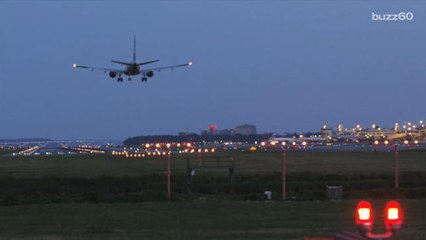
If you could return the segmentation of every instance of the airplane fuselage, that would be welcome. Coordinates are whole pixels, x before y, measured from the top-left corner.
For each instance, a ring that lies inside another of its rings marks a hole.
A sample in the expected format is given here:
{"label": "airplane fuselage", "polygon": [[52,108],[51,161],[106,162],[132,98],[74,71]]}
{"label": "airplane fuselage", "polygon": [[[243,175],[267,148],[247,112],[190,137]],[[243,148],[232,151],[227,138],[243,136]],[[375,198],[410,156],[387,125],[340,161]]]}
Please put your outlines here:
{"label": "airplane fuselage", "polygon": [[126,67],[126,75],[130,76],[139,75],[140,73],[140,67],[135,64],[127,66]]}

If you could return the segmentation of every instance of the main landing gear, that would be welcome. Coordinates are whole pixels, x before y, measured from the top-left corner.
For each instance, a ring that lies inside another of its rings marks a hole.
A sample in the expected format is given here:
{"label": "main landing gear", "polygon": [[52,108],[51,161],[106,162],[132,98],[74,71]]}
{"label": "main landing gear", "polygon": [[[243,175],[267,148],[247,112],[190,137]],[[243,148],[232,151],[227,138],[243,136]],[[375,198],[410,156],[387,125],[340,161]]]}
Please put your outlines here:
{"label": "main landing gear", "polygon": [[123,82],[123,78],[122,77],[118,77],[117,80],[117,82]]}
{"label": "main landing gear", "polygon": [[147,78],[146,77],[142,77],[141,80],[143,82],[147,82]]}

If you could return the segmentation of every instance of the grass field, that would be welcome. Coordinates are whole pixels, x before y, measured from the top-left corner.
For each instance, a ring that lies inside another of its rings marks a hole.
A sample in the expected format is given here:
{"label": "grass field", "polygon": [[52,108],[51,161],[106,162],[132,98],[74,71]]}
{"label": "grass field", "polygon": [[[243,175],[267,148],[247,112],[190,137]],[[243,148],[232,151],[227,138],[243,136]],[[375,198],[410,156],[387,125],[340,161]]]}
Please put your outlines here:
{"label": "grass field", "polygon": [[[224,159],[235,158],[236,194],[228,195],[228,169],[202,169],[197,154],[190,159],[191,166],[197,169],[193,184],[194,194],[188,195],[185,190],[186,155],[172,155],[172,200],[165,196],[165,177],[166,157],[153,157],[140,159],[101,155],[78,155],[11,157],[0,157],[0,239],[294,239],[301,239],[305,236],[331,236],[335,233],[344,230],[356,231],[353,221],[353,210],[358,198],[370,198],[376,206],[382,206],[388,197],[399,196],[406,214],[406,221],[399,239],[422,239],[426,232],[423,215],[426,210],[426,151],[408,151],[400,153],[401,189],[395,193],[393,189],[393,168],[394,154],[385,152],[288,152],[288,195],[293,201],[278,201],[281,187],[281,152],[236,153],[218,153],[213,156]],[[336,202],[325,201],[325,188],[327,184],[343,185],[344,200]],[[263,190],[273,190],[274,202],[262,202]]]}
{"label": "grass field", "polygon": [[[135,239],[300,239],[318,236],[329,237],[340,231],[346,230],[356,233],[356,228],[353,222],[353,211],[357,201],[321,202],[263,202],[215,201],[202,199],[188,202],[161,202],[98,204],[63,204],[29,205],[9,207],[0,207],[0,239]],[[406,200],[401,202],[405,212],[405,223],[399,233],[399,239],[423,239],[426,234],[426,229],[423,216],[426,211],[426,200]],[[377,219],[376,230],[380,231],[384,228],[381,219]],[[373,202],[378,206],[384,205],[384,200]]]}
{"label": "grass field", "polygon": [[[51,177],[80,177],[87,178],[103,176],[120,177],[139,176],[165,173],[166,167],[166,157],[129,158],[109,155],[62,155],[58,156],[32,156],[0,158],[0,176],[7,177],[28,177],[32,178]],[[393,173],[394,153],[382,152],[289,152],[287,156],[288,172],[303,172],[340,174]],[[279,172],[281,168],[281,152],[259,152],[255,153],[227,152],[207,156],[211,157],[228,158],[234,157],[236,164],[236,172],[243,175]],[[426,173],[426,151],[408,151],[400,153],[400,168],[401,172],[409,171]],[[183,174],[186,170],[186,158],[190,157],[192,165],[197,169],[198,155],[172,155],[172,171],[176,174]],[[221,174],[217,170],[214,174]]]}
{"label": "grass field", "polygon": [[7,154],[14,152],[11,150],[0,148],[0,156]]}

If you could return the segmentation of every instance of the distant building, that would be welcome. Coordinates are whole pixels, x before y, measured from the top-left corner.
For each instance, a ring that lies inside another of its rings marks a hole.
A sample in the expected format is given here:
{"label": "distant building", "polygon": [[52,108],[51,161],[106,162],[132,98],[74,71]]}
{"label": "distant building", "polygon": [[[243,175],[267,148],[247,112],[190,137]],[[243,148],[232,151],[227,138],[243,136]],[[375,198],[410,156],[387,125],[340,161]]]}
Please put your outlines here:
{"label": "distant building", "polygon": [[244,124],[244,125],[237,126],[234,130],[234,134],[243,135],[253,135],[257,133],[255,125]]}
{"label": "distant building", "polygon": [[320,131],[321,135],[321,137],[327,139],[331,139],[334,135],[333,129],[327,127],[327,125],[323,125],[323,126]]}
{"label": "distant building", "polygon": [[203,130],[201,133],[202,136],[207,135],[233,135],[233,130],[225,129],[219,129],[221,130],[215,129],[213,130],[209,128],[208,130]]}
{"label": "distant building", "polygon": [[223,129],[221,130],[217,130],[217,135],[233,135],[233,132],[235,131],[228,129]]}
{"label": "distant building", "polygon": [[180,132],[179,131],[178,136],[184,136],[197,135],[196,133],[192,132]]}

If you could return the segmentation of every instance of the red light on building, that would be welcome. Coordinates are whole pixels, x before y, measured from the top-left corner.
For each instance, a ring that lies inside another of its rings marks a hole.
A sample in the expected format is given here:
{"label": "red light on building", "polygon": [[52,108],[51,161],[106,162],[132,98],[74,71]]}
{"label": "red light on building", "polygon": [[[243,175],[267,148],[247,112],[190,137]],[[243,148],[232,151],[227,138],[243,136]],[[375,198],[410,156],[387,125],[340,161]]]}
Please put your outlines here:
{"label": "red light on building", "polygon": [[216,131],[217,130],[217,126],[213,125],[209,126],[208,125],[208,130],[211,131]]}

